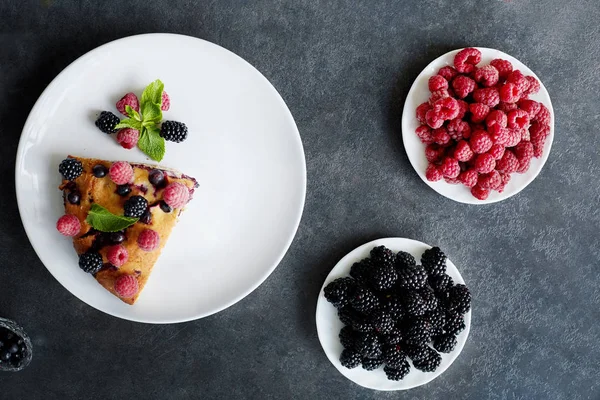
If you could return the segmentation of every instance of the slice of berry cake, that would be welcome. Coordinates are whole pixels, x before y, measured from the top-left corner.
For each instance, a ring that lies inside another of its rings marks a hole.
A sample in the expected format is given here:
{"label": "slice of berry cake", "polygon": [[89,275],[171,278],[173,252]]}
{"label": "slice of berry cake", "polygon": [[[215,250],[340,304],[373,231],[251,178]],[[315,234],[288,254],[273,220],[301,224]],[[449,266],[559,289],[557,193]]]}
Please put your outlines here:
{"label": "slice of berry cake", "polygon": [[182,210],[189,201],[198,185],[195,179],[172,170],[160,169],[152,166],[121,161],[114,162],[69,156],[58,167],[63,179],[59,188],[63,191],[65,214],[57,221],[57,228],[63,235],[72,237],[75,249],[79,256],[79,265],[82,270],[93,275],[102,286],[126,303],[133,304],[139,296]]}

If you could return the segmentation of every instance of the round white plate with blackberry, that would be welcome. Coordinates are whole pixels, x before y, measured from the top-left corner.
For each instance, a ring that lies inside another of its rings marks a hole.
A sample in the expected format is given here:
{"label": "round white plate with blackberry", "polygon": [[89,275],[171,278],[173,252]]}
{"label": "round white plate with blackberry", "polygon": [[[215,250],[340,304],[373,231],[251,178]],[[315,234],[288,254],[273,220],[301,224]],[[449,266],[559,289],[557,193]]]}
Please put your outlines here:
{"label": "round white plate with blackberry", "polygon": [[[101,46],[77,59],[53,80],[37,101],[23,129],[16,160],[16,191],[21,217],[29,239],[42,262],[57,280],[75,296],[99,310],[124,319],[150,323],[173,323],[197,319],[225,309],[245,297],[266,279],[282,259],[295,235],[303,210],[306,186],[306,167],[302,143],[292,115],[278,92],[260,72],[237,55],[212,43],[193,37],[171,34],[148,34],[124,38]],[[109,293],[88,274],[80,270],[71,240],[56,234],[56,221],[64,212],[62,197],[57,189],[61,182],[57,167],[67,155],[173,168],[197,179],[199,186],[165,246],[138,301],[132,307]]]}
{"label": "round white plate with blackberry", "polygon": [[318,299],[316,321],[319,340],[329,360],[347,378],[364,387],[385,391],[410,389],[430,382],[445,371],[459,355],[468,337],[471,320],[471,296],[457,268],[440,249],[414,240],[401,238],[385,238],[366,243],[349,253],[335,266],[326,279]]}

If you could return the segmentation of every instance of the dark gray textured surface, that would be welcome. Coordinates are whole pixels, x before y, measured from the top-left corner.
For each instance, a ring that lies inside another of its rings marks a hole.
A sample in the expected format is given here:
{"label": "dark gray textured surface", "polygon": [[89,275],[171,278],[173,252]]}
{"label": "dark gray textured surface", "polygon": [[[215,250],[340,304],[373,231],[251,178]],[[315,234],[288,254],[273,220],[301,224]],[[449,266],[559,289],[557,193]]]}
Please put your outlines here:
{"label": "dark gray textured surface", "polygon": [[[18,374],[0,374],[0,399],[90,398],[97,399],[145,398],[358,399],[600,399],[600,304],[599,273],[600,196],[599,119],[600,4],[597,0],[423,1],[230,0],[216,1],[37,1],[3,0],[0,5],[0,248],[0,315],[18,320],[27,329],[36,346],[32,366]],[[178,325],[156,326],[127,322],[103,314],[80,302],[51,277],[34,253],[21,226],[14,193],[13,166],[20,131],[31,107],[45,86],[69,63],[96,46],[127,35],[158,31],[182,33],[206,39],[230,49],[257,67],[279,90],[296,119],[305,146],[308,174],[306,209],[296,238],[283,262],[260,288],[232,308],[203,320]],[[471,335],[462,354],[447,372],[428,385],[407,392],[380,393],[361,388],[340,375],[327,360],[317,340],[313,315],[320,285],[339,258],[367,240],[387,236],[409,237],[442,246],[461,270],[475,297]],[[437,195],[422,182],[408,163],[400,138],[400,110],[413,79],[428,62],[447,51],[468,45],[497,48],[519,58],[540,76],[550,92],[556,113],[556,136],[550,157],[540,176],[522,193],[502,203],[478,207],[459,204]]]}

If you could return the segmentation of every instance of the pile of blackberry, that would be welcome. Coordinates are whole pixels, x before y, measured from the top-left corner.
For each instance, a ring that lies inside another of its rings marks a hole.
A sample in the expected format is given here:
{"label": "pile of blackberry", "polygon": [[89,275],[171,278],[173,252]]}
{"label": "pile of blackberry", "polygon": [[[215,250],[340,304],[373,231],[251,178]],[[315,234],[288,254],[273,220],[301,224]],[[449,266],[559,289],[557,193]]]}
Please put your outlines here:
{"label": "pile of blackberry", "polygon": [[339,318],[345,325],[340,332],[339,337],[344,349],[340,357],[340,363],[348,369],[360,366],[369,371],[382,367],[389,380],[402,380],[410,371],[409,357],[416,369],[426,372],[434,372],[441,363],[441,353],[448,353],[453,351],[457,343],[456,337],[465,327],[463,315],[470,310],[471,296],[467,286],[460,284],[455,285],[451,277],[446,274],[446,256],[437,246],[423,252],[420,266],[411,254],[404,252],[395,253],[383,245],[372,249],[369,257],[351,266],[350,277],[338,278],[324,288],[325,298],[337,308]]}
{"label": "pile of blackberry", "polygon": [[23,339],[10,330],[0,326],[0,370],[8,368],[19,368],[27,356],[29,351]]}

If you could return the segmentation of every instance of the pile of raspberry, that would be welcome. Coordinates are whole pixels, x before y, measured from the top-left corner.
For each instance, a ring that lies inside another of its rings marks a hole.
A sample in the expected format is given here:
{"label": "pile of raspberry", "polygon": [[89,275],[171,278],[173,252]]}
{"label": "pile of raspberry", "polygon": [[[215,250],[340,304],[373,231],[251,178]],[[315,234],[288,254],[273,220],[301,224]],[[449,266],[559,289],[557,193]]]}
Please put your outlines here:
{"label": "pile of raspberry", "polygon": [[444,180],[452,184],[462,183],[470,189],[473,196],[480,200],[485,200],[493,189],[501,193],[508,183],[512,173],[523,173],[528,170],[533,157],[541,157],[545,142],[550,132],[550,112],[543,104],[529,99],[540,90],[540,82],[532,76],[525,76],[520,70],[514,70],[509,60],[493,59],[489,65],[477,66],[481,60],[481,52],[474,48],[465,48],[456,54],[453,66],[445,66],[429,79],[428,85],[431,93],[429,100],[416,108],[416,116],[421,124],[416,130],[416,134],[426,146],[425,154],[429,164],[426,171],[426,178],[430,181]]}

